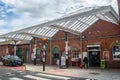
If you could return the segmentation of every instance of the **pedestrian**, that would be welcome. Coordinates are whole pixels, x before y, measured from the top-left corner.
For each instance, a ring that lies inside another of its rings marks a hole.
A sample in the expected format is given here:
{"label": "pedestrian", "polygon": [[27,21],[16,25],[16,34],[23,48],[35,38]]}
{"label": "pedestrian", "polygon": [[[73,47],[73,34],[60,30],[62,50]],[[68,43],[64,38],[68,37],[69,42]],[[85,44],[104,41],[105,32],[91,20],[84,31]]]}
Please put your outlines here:
{"label": "pedestrian", "polygon": [[34,53],[32,51],[31,55],[31,59],[33,62],[34,58]]}
{"label": "pedestrian", "polygon": [[85,56],[83,61],[84,63],[84,68],[88,68],[88,58],[86,57]]}
{"label": "pedestrian", "polygon": [[36,65],[36,55],[34,53],[34,65]]}
{"label": "pedestrian", "polygon": [[31,54],[31,60],[32,60],[34,65],[36,65],[36,56],[33,51]]}

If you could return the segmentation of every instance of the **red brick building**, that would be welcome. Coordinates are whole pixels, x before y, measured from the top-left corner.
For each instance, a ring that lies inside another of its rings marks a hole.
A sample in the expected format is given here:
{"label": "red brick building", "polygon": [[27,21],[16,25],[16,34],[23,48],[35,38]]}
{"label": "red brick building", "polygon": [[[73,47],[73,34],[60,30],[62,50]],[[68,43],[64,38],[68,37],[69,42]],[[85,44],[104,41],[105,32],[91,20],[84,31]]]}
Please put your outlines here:
{"label": "red brick building", "polygon": [[[100,20],[98,20],[98,21],[84,31],[81,36],[73,35],[75,34],[68,33],[68,52],[69,66],[79,66],[79,64],[83,61],[83,57],[86,56],[88,57],[90,67],[100,67],[100,64],[101,60],[105,60],[106,64],[108,68],[120,68],[120,25],[114,24],[106,21]],[[49,64],[54,64],[56,65],[58,59],[60,59],[63,52],[64,54],[65,50],[65,32],[63,31],[59,31],[53,36],[51,40],[46,40],[46,44],[47,48],[46,53],[46,63]],[[24,61],[28,63],[32,61],[31,58],[31,54],[33,50],[34,44],[34,40],[32,40],[32,41],[26,44],[21,44],[17,45],[17,55],[23,59]],[[42,64],[42,50],[43,42],[40,38],[38,39],[37,40],[37,47],[36,52],[37,64]],[[13,53],[12,49],[15,48],[11,45],[7,44],[1,44],[0,49],[0,56],[2,56],[4,54],[11,54]],[[119,4],[120,7],[120,1],[118,0]]]}

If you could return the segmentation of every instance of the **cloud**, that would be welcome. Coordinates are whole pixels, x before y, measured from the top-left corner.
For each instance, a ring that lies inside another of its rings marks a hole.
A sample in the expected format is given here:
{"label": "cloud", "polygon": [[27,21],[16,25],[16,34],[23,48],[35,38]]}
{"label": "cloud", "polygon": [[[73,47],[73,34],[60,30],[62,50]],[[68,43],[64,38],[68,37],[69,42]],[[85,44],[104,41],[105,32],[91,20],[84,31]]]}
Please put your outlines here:
{"label": "cloud", "polygon": [[5,25],[5,21],[4,20],[0,20],[0,27]]}
{"label": "cloud", "polygon": [[[13,6],[13,8],[9,9],[6,10],[7,13],[12,12],[15,14],[16,14],[20,17],[16,18],[14,15],[11,20],[6,20],[7,26],[9,25],[12,29],[11,29],[12,31],[20,29],[36,24],[40,23],[42,21],[57,18],[61,16],[65,15],[69,13],[77,10],[84,6],[84,7],[97,6],[112,4],[114,5],[116,4],[115,0],[0,0],[6,4],[6,6]],[[4,20],[0,25],[4,25],[4,23],[5,25]],[[5,13],[4,15],[3,13],[3,17],[6,17]],[[114,7],[116,8],[115,5]],[[11,18],[9,15],[8,16]]]}
{"label": "cloud", "polygon": [[117,0],[3,0],[6,4],[13,5],[14,5],[14,12],[20,15],[24,15],[24,13],[28,13],[29,15],[29,17],[36,18],[46,18],[47,16],[48,20],[50,18],[59,17],[64,14],[57,14],[60,13],[65,13],[66,15],[67,11],[71,11],[69,12],[76,10],[80,8],[79,6],[81,6],[81,5],[86,7],[89,6],[96,6],[107,5],[111,2],[114,3],[112,2]]}
{"label": "cloud", "polygon": [[27,13],[23,13],[25,14],[23,15],[19,18],[11,20],[9,23],[10,25],[14,25],[11,27],[13,27],[12,31],[18,30],[24,28],[34,25],[35,25],[41,22],[41,21],[43,21],[38,18],[32,18],[28,16],[31,14]]}
{"label": "cloud", "polygon": [[10,30],[8,29],[1,29],[0,32],[0,34],[4,34],[10,32]]}
{"label": "cloud", "polygon": [[8,0],[1,0],[7,5],[13,5],[14,7],[14,8],[6,10],[6,12],[13,12],[15,14],[19,15],[19,18],[14,18],[8,21],[8,25],[12,27],[12,31],[14,31],[20,29],[36,24],[41,23],[41,21],[55,19],[53,18],[57,18],[63,15],[63,14],[60,13],[63,12],[61,13],[65,12],[65,15],[68,11],[72,11],[69,8],[73,7],[76,3],[78,6],[78,2],[81,2],[82,0],[81,1],[77,0],[73,1],[75,0],[49,0],[51,1],[47,0],[10,0],[12,1]]}
{"label": "cloud", "polygon": [[72,0],[13,0],[11,1],[7,0],[3,0],[6,4],[10,4],[14,5],[15,9],[15,12],[22,15],[22,14],[27,13],[31,14],[30,15],[30,17],[38,17],[43,18],[47,17],[49,18],[56,17],[56,15],[59,17],[56,12],[61,12],[65,10],[67,8],[79,3],[81,4],[82,3],[80,2],[84,0],[75,0],[76,1]]}

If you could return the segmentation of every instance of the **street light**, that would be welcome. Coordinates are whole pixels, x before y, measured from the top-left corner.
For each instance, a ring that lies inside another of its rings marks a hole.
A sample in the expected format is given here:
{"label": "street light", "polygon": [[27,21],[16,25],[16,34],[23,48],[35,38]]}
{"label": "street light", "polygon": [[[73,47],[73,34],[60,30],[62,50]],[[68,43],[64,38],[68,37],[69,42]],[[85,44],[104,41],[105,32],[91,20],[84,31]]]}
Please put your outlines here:
{"label": "street light", "polygon": [[43,71],[45,71],[45,63],[46,51],[46,47],[45,43],[46,39],[44,36],[42,39],[43,43],[44,41],[42,49],[43,51]]}

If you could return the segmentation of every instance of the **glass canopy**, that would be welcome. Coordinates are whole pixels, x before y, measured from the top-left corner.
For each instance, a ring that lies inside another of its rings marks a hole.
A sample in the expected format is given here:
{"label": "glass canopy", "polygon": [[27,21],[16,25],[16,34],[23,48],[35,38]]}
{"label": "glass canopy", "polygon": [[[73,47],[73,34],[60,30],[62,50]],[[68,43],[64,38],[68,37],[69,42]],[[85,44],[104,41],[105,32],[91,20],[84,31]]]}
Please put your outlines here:
{"label": "glass canopy", "polygon": [[100,7],[91,7],[79,10],[73,13],[71,13],[60,18],[50,21],[43,23],[33,26],[26,28],[16,31],[1,35],[0,36],[1,39],[19,40],[24,41],[24,40],[26,41],[30,41],[33,37],[37,37],[40,38],[45,37],[49,39],[50,39],[60,30],[66,31],[76,35],[79,35],[89,27],[93,24],[100,19],[103,20],[116,24],[119,24],[119,17],[112,7],[110,6],[104,6]]}

